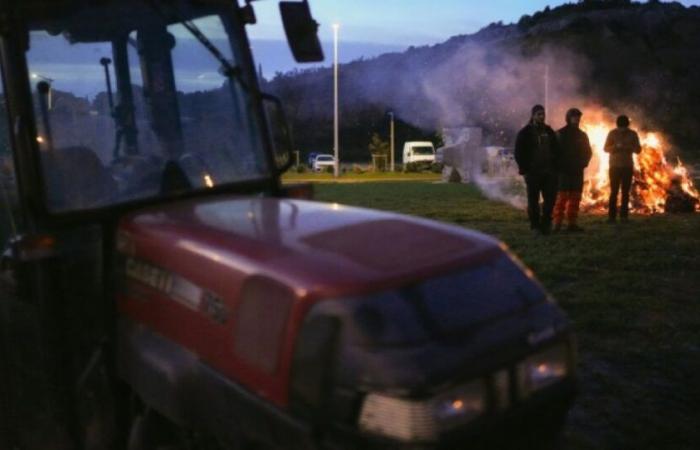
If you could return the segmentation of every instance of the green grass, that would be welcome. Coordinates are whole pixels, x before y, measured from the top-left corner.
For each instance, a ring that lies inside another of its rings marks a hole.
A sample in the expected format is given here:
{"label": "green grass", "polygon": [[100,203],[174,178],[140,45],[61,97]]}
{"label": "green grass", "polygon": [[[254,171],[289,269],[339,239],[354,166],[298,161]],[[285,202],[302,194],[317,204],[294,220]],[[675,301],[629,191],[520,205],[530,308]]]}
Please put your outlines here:
{"label": "green grass", "polygon": [[474,187],[461,185],[410,182],[320,185],[316,188],[317,199],[417,215],[479,230],[501,238],[532,269],[573,321],[579,344],[579,368],[581,392],[571,413],[565,435],[566,449],[700,449],[700,214],[680,216],[633,217],[627,226],[608,226],[601,216],[583,216],[580,223],[587,231],[581,235],[561,234],[545,238],[531,236],[523,213],[506,205],[484,199]]}
{"label": "green grass", "polygon": [[330,173],[320,173],[308,172],[304,173],[286,172],[282,178],[285,183],[305,182],[332,183],[349,183],[368,182],[391,181],[404,181],[408,180],[431,181],[435,181],[440,179],[441,175],[428,172],[421,173],[383,172],[347,173],[342,175],[337,179]]}

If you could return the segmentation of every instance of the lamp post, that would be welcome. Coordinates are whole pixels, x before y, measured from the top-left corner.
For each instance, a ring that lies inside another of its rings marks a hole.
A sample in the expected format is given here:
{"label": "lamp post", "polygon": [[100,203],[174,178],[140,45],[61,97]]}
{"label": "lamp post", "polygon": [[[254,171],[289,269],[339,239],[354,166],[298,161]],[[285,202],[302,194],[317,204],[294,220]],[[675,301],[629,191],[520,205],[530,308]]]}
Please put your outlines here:
{"label": "lamp post", "polygon": [[50,78],[44,76],[37,73],[31,73],[31,78],[34,79],[38,79],[46,82],[49,86],[47,98],[48,108],[50,111],[52,108],[52,84],[54,80]]}
{"label": "lamp post", "polygon": [[545,98],[544,103],[546,114],[548,115],[550,114],[549,107],[549,101],[550,103],[549,95],[550,73],[550,68],[549,64],[545,64],[544,87],[544,100]]}
{"label": "lamp post", "polygon": [[395,112],[391,111],[387,114],[390,116],[390,171],[393,172],[395,171],[395,134],[394,117],[394,113]]}
{"label": "lamp post", "polygon": [[338,94],[338,44],[339,24],[333,24],[334,46],[334,70],[333,68],[334,76],[334,155],[335,159],[334,170],[334,176],[339,177],[339,117]]}

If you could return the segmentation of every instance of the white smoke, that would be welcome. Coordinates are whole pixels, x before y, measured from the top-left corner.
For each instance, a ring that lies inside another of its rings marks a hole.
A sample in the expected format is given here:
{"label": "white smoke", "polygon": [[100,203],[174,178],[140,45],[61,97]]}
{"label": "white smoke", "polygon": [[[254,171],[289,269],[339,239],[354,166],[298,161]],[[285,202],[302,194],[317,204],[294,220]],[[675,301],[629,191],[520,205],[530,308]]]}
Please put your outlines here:
{"label": "white smoke", "polygon": [[[572,107],[586,108],[586,102],[581,94],[581,77],[588,76],[588,65],[584,59],[564,49],[548,47],[535,52],[522,47],[518,52],[497,43],[484,44],[469,41],[463,44],[446,60],[427,72],[421,83],[422,92],[437,111],[438,121],[435,127],[454,126],[479,126],[488,131],[484,145],[495,143],[511,149],[514,145],[514,134],[529,121],[532,105],[545,103],[548,107],[548,121],[554,129],[563,127],[565,111]],[[522,210],[526,204],[524,183],[512,160],[510,165],[502,166],[497,172],[476,170],[470,178],[488,198],[504,202]]]}
{"label": "white smoke", "polygon": [[510,176],[493,177],[482,174],[477,174],[472,181],[479,187],[484,196],[492,200],[499,201],[509,204],[517,209],[525,209],[527,202],[525,192],[525,184],[522,178],[514,175]]}

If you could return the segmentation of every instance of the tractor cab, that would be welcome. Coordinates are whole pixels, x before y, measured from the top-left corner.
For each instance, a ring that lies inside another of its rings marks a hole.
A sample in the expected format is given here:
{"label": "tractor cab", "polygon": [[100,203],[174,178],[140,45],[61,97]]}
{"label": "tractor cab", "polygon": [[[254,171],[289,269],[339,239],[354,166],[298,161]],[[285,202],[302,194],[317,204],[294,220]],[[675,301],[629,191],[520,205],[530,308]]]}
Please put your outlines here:
{"label": "tractor cab", "polygon": [[[291,146],[283,111],[277,98],[260,92],[245,27],[255,22],[255,13],[249,3],[239,6],[237,1],[48,1],[0,2],[0,57],[3,71],[0,95],[0,181],[2,208],[0,244],[4,246],[0,290],[0,448],[101,448],[126,433],[117,427],[118,404],[99,404],[115,396],[113,353],[116,329],[115,293],[120,287],[114,271],[116,228],[121,217],[130,211],[150,205],[225,194],[282,195],[279,176],[288,166]],[[290,46],[300,62],[323,59],[307,3],[282,2],[281,8]],[[102,427],[93,440],[84,433],[88,423]]]}
{"label": "tractor cab", "polygon": [[80,2],[49,2],[32,10],[33,1],[7,9],[5,23],[12,27],[5,69],[8,106],[13,117],[22,117],[14,137],[28,140],[17,141],[18,183],[32,194],[36,217],[46,221],[81,215],[95,216],[110,210],[238,185],[256,185],[258,189],[271,189],[287,160],[285,143],[269,141],[270,130],[280,131],[280,122],[268,123],[264,105],[279,106],[274,98],[260,94],[243,26],[252,10],[239,9],[229,2],[152,2],[105,2],[89,7]]}

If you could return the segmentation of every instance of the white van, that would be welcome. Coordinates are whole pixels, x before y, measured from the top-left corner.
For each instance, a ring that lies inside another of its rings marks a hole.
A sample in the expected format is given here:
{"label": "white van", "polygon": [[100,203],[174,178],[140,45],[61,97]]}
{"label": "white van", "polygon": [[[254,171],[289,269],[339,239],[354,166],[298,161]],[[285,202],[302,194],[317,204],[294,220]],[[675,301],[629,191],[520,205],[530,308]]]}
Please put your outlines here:
{"label": "white van", "polygon": [[403,162],[404,164],[420,162],[429,163],[435,162],[435,149],[433,143],[428,141],[413,141],[411,142],[405,142],[403,150]]}

